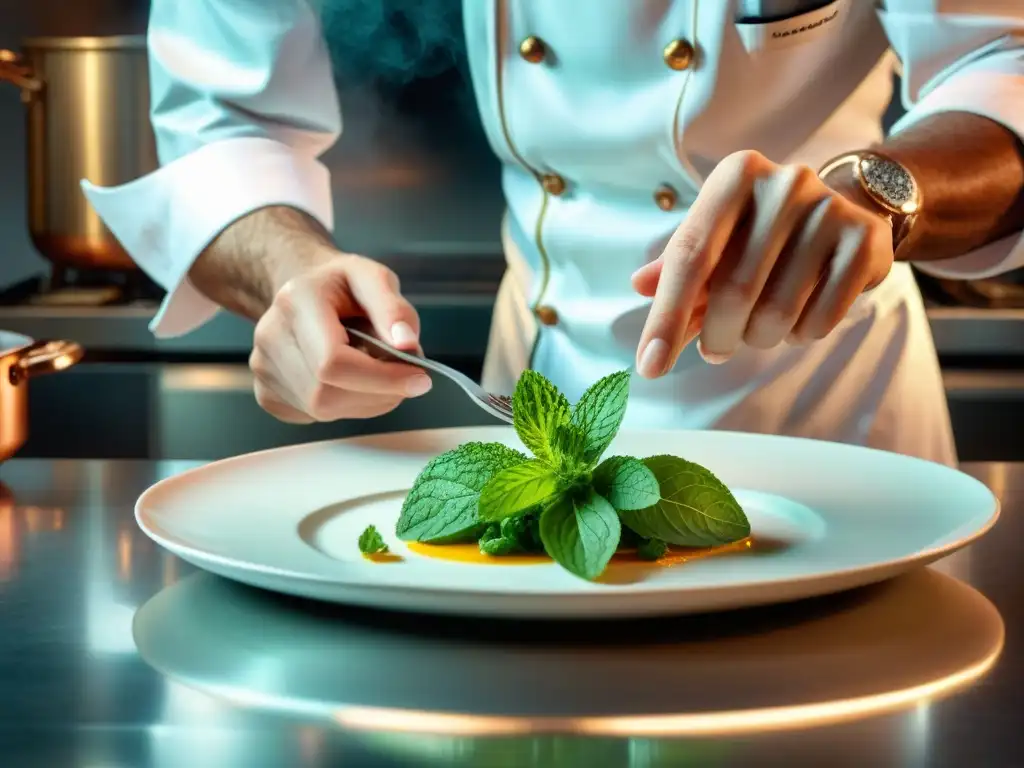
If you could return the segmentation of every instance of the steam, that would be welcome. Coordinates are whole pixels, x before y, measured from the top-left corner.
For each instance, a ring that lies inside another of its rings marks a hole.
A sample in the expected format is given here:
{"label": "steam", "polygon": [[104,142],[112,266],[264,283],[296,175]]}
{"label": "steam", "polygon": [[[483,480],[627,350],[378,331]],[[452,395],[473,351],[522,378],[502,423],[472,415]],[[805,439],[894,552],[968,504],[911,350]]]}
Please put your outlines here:
{"label": "steam", "polygon": [[339,81],[353,84],[370,83],[387,87],[401,88],[415,81],[438,77],[453,70],[465,71],[466,46],[462,21],[462,0],[314,0],[312,5],[319,13],[324,34]]}

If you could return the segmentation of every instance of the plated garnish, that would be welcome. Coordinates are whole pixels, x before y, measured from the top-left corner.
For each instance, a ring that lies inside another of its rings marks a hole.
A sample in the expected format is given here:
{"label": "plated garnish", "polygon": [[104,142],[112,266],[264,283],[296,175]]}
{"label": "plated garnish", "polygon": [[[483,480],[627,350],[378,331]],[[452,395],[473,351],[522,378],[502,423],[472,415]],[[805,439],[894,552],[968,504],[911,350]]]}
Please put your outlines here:
{"label": "plated garnish", "polygon": [[361,534],[358,540],[358,545],[361,552],[365,555],[387,554],[390,550],[375,525],[368,525]]}
{"label": "plated garnish", "polygon": [[395,531],[401,540],[443,545],[477,542],[481,552],[497,557],[525,553],[546,553],[568,571],[586,580],[597,580],[619,548],[634,548],[639,558],[657,560],[672,546],[710,547],[730,544],[750,536],[749,522],[730,490],[705,467],[672,455],[646,457],[612,456],[601,460],[620,427],[627,407],[630,371],[622,371],[603,378],[587,390],[574,406],[543,376],[529,369],[520,377],[513,396],[514,430],[532,456],[499,443],[468,442],[431,460],[417,478],[405,500]]}

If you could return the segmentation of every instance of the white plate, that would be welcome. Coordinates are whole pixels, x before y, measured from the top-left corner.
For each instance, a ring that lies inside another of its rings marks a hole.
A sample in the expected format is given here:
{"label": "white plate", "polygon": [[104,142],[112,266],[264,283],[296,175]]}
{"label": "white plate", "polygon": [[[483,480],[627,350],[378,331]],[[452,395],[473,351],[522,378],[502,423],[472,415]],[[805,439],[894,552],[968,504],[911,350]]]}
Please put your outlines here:
{"label": "white plate", "polygon": [[[498,441],[521,448],[511,428],[494,427],[409,432],[287,447],[216,462],[158,482],[138,499],[135,515],[142,529],[158,543],[194,565],[235,580],[276,591],[330,601],[421,612],[528,617],[619,617],[712,611],[805,598],[880,581],[953,552],[986,532],[998,518],[998,501],[983,484],[956,470],[903,456],[837,444],[779,437],[722,432],[622,431],[606,454],[645,456],[669,452],[706,465],[731,487],[751,522],[754,548],[668,567],[644,564],[611,564],[602,583],[585,582],[552,563],[529,565],[488,565],[444,561],[411,553],[392,533],[405,493],[429,458],[469,440]],[[357,535],[373,522],[401,561],[370,563],[358,552]]]}

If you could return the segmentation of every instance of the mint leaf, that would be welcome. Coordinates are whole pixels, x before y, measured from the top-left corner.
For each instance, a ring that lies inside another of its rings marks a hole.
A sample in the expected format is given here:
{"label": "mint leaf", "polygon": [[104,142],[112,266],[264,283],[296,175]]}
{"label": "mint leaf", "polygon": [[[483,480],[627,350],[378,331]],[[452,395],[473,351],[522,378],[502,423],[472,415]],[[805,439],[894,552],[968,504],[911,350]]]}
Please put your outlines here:
{"label": "mint leaf", "polygon": [[614,438],[623,420],[628,399],[630,371],[625,370],[604,377],[588,389],[574,407],[571,416],[571,423],[582,431],[585,436],[585,445],[584,458],[589,464],[595,463]]}
{"label": "mint leaf", "polygon": [[593,484],[596,491],[611,503],[617,511],[640,510],[654,505],[660,500],[659,483],[653,472],[641,460],[624,456],[614,456],[603,461],[594,471]]}
{"label": "mint leaf", "polygon": [[478,543],[480,551],[484,554],[492,556],[500,556],[512,554],[518,551],[518,542],[515,538],[502,536],[498,524],[491,524],[481,537]]}
{"label": "mint leaf", "polygon": [[543,502],[561,490],[561,483],[551,466],[540,460],[532,459],[505,469],[494,476],[484,487],[479,500],[479,516],[482,521],[497,521],[522,513]]}
{"label": "mint leaf", "polygon": [[667,551],[668,547],[666,543],[658,539],[643,539],[637,546],[637,557],[642,560],[651,561],[655,561],[662,557]]}
{"label": "mint leaf", "polygon": [[451,543],[476,540],[484,528],[484,522],[477,516],[481,492],[490,480],[503,470],[528,461],[527,455],[501,444],[473,442],[442,454],[431,460],[417,478],[405,500],[396,527],[397,534],[401,540],[437,543]]}
{"label": "mint leaf", "polygon": [[491,523],[479,540],[479,549],[485,554],[498,556],[516,553],[526,553],[543,552],[543,548],[539,541],[539,534],[537,530],[539,523],[539,514],[527,514],[506,518],[499,523]]}
{"label": "mint leaf", "polygon": [[590,488],[588,494],[580,499],[567,494],[559,498],[542,512],[540,520],[540,533],[546,552],[557,562],[573,574],[588,580],[595,580],[604,570],[619,544],[621,528],[617,513],[610,503]]}
{"label": "mint leaf", "polygon": [[660,501],[644,510],[620,512],[622,523],[643,537],[660,539],[670,544],[701,547],[728,544],[750,535],[750,525],[739,504],[726,486],[706,468],[678,457],[663,455],[644,459],[644,464],[654,473],[660,484]]}
{"label": "mint leaf", "polygon": [[526,514],[503,519],[500,524],[501,537],[516,541],[518,551],[529,552],[543,552],[543,548],[540,543],[538,530],[540,509],[532,510]]}
{"label": "mint leaf", "polygon": [[555,426],[569,421],[571,413],[568,401],[549,380],[535,371],[527,369],[523,372],[518,381],[513,394],[513,417],[515,430],[521,441],[537,458],[552,463],[556,460],[549,444]]}
{"label": "mint leaf", "polygon": [[366,554],[374,554],[387,553],[389,549],[376,527],[370,524],[360,535],[358,541],[358,545],[361,553]]}
{"label": "mint leaf", "polygon": [[585,458],[586,437],[580,429],[570,423],[555,424],[550,443],[554,466],[562,475],[572,479],[587,469]]}

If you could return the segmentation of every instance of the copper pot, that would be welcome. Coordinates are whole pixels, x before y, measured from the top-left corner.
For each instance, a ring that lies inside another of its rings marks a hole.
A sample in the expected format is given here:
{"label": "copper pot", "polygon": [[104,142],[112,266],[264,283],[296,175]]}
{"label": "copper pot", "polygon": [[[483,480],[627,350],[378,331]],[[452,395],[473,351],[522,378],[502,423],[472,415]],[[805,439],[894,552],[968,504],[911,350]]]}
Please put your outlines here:
{"label": "copper pot", "polygon": [[80,188],[81,178],[102,186],[116,186],[152,172],[158,166],[154,136],[149,116],[148,58],[144,36],[37,38],[25,41],[22,54],[0,49],[0,79],[19,86],[26,109],[28,223],[32,241],[42,255],[58,266],[83,269],[135,270],[135,264],[88,203]]}
{"label": "copper pot", "polygon": [[82,347],[71,341],[36,341],[24,336],[0,331],[0,461],[10,458],[24,444],[28,436],[28,381],[36,376],[60,371],[70,367],[79,361],[84,353]]}

